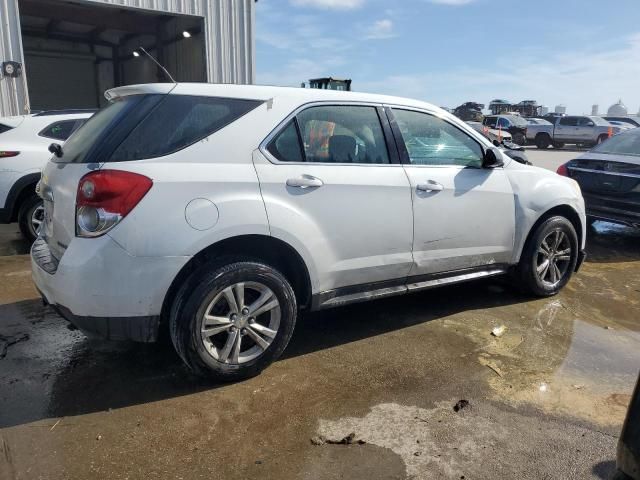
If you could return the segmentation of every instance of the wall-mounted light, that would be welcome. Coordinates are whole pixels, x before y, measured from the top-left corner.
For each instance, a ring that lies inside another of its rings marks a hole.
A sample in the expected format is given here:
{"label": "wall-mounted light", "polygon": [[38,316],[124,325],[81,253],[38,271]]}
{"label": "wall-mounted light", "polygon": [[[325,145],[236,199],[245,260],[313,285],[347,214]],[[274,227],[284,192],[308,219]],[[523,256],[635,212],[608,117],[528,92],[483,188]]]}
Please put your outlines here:
{"label": "wall-mounted light", "polygon": [[134,57],[139,57],[140,55],[141,54],[137,51],[133,51],[133,53],[132,53]]}
{"label": "wall-mounted light", "polygon": [[183,37],[186,38],[191,38],[191,33],[188,31],[186,30],[182,32]]}

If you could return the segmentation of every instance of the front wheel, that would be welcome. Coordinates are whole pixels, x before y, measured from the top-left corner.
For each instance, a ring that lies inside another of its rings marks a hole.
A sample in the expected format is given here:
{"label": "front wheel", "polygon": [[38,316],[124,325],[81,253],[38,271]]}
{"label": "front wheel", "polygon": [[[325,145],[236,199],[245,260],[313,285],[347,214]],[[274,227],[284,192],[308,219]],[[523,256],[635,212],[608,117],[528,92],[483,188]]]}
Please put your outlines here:
{"label": "front wheel", "polygon": [[23,202],[18,212],[18,221],[20,230],[23,235],[29,242],[33,242],[37,237],[41,226],[44,220],[44,208],[42,199],[36,195],[32,195]]}
{"label": "front wheel", "polygon": [[513,142],[517,144],[517,145],[524,146],[526,145],[526,138],[524,134],[520,133],[516,133],[513,137]]}
{"label": "front wheel", "polygon": [[194,373],[224,381],[234,381],[257,375],[280,356],[289,342],[296,322],[297,308],[295,295],[287,279],[277,270],[267,265],[251,261],[239,261],[222,265],[212,263],[196,271],[185,283],[178,293],[172,308],[169,321],[172,341],[179,355]]}
{"label": "front wheel", "polygon": [[575,269],[578,256],[578,239],[575,229],[569,220],[561,216],[552,216],[543,221],[535,230],[526,243],[516,272],[516,276],[523,291],[541,297],[555,295],[566,285]]}

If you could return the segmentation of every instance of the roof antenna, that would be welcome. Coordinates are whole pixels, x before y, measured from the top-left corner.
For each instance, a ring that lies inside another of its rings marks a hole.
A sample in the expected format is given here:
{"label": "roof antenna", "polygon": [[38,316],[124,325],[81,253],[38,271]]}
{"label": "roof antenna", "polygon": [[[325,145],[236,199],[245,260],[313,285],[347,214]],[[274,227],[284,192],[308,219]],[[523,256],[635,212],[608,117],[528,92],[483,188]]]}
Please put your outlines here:
{"label": "roof antenna", "polygon": [[149,57],[157,66],[161,68],[168,78],[175,84],[177,84],[176,80],[173,78],[166,68],[155,59],[144,47],[140,46],[139,45],[138,50],[139,50]]}

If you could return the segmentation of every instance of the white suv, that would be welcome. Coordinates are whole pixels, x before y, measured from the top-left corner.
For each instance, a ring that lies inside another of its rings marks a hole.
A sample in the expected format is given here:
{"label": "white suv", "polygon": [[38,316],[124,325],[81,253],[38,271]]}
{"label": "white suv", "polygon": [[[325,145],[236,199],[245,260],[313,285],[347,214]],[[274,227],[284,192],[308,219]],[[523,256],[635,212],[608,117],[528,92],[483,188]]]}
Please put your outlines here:
{"label": "white suv", "polygon": [[43,217],[42,201],[36,194],[35,188],[40,178],[40,173],[51,155],[47,147],[53,142],[61,144],[95,112],[88,110],[57,110],[37,113],[38,114],[12,117],[0,117],[0,223],[18,222],[23,235],[31,242],[35,239]]}
{"label": "white suv", "polygon": [[33,277],[45,300],[82,331],[110,339],[157,340],[159,331],[167,327],[178,353],[192,370],[222,379],[240,379],[257,373],[281,355],[290,339],[299,311],[321,309],[505,273],[530,294],[545,296],[559,292],[582,261],[585,238],[585,206],[577,183],[555,173],[515,162],[498,151],[482,135],[444,111],[424,102],[369,94],[288,88],[201,84],[154,84],[113,89],[105,94],[111,102],[70,139],[43,171],[41,194],[45,201],[45,224],[32,249]]}

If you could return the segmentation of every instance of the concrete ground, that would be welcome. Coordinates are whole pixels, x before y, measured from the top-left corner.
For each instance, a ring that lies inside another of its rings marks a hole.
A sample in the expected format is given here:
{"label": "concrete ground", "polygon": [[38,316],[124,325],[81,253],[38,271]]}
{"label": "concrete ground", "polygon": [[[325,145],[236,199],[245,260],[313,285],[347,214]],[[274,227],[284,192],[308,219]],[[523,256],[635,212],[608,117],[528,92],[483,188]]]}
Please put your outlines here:
{"label": "concrete ground", "polygon": [[567,147],[560,149],[556,149],[550,148],[546,150],[540,150],[533,146],[525,147],[527,157],[533,165],[555,171],[560,165],[569,161],[585,153],[589,149],[582,149]]}
{"label": "concrete ground", "polygon": [[[169,346],[108,343],[88,340],[40,302],[30,279],[28,249],[13,225],[0,227],[0,479],[200,479],[332,479],[351,478],[396,479],[608,479],[613,471],[616,442],[640,364],[640,232],[599,222],[588,234],[588,261],[559,296],[532,300],[515,292],[505,280],[477,282],[306,315],[299,322],[285,356],[253,380],[223,385],[200,381],[189,374]],[[500,338],[491,337],[492,327],[506,325],[506,333]]]}

